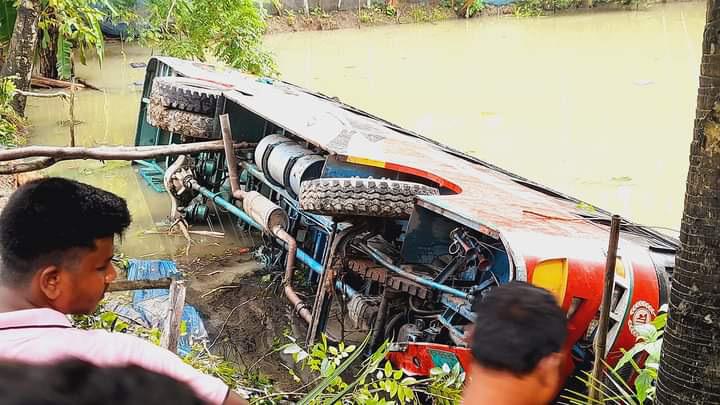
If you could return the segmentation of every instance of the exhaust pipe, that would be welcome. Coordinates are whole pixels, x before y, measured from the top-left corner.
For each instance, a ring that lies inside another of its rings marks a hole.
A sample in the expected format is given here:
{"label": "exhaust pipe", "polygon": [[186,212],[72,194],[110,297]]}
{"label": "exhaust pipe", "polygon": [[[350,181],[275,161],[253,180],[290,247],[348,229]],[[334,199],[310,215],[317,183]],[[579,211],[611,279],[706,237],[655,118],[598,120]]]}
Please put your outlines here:
{"label": "exhaust pipe", "polygon": [[277,226],[273,229],[273,233],[281,240],[287,244],[287,260],[284,281],[284,291],[286,296],[299,316],[309,324],[312,319],[312,313],[305,305],[295,291],[292,285],[293,275],[294,277],[295,257],[297,250],[297,241],[281,227]]}
{"label": "exhaust pipe", "polygon": [[238,165],[233,146],[233,142],[228,115],[223,113],[219,118],[225,151],[229,179],[233,198],[242,201],[244,211],[254,220],[260,224],[264,231],[271,233],[287,245],[287,260],[284,279],[284,292],[294,309],[303,320],[309,324],[312,319],[312,313],[305,305],[297,294],[292,285],[295,267],[295,260],[297,252],[297,241],[286,230],[288,223],[287,215],[281,208],[259,193],[254,191],[247,192],[242,190],[239,184]]}
{"label": "exhaust pipe", "polygon": [[231,187],[232,195],[235,199],[242,200],[246,197],[246,193],[240,188],[239,181],[237,158],[236,157],[233,146],[233,142],[228,114],[221,114],[219,117],[223,141],[229,180]]}

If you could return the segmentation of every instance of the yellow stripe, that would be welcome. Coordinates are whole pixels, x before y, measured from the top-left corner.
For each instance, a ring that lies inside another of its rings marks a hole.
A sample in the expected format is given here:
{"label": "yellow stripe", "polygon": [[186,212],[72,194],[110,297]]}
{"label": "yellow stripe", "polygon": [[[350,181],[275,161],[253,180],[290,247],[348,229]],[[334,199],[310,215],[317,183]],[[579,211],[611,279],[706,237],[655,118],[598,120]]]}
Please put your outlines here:
{"label": "yellow stripe", "polygon": [[375,160],[362,158],[358,157],[348,156],[346,160],[347,162],[352,163],[369,166],[384,168],[386,163],[386,162]]}

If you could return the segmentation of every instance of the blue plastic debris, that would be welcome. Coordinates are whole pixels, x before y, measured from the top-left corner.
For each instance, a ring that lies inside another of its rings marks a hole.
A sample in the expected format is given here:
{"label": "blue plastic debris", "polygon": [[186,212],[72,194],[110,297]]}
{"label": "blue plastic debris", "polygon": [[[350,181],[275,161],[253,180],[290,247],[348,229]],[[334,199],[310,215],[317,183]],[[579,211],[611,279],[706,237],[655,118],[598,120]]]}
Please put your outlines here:
{"label": "blue plastic debris", "polygon": [[[116,308],[115,310],[144,324],[148,327],[160,327],[168,309],[169,293],[168,289],[152,289],[150,290],[136,290],[133,294],[131,308]],[[173,261],[165,260],[141,260],[131,259],[126,273],[128,280],[137,280],[144,279],[153,280],[167,277],[181,279],[181,274]],[[177,352],[183,357],[191,352],[191,340],[198,341],[207,339],[207,333],[199,313],[192,305],[185,305],[181,319],[186,323],[187,333],[179,338]]]}

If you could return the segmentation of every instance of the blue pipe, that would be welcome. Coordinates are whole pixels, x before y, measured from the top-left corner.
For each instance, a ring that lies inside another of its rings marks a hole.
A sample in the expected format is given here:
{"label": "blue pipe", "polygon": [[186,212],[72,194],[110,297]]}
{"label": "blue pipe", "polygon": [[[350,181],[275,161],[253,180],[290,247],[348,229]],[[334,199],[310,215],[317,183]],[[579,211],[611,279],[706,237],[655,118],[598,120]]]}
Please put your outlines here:
{"label": "blue pipe", "polygon": [[408,272],[393,264],[391,261],[387,260],[381,252],[369,246],[354,244],[353,246],[366,253],[374,260],[389,270],[400,276],[416,282],[429,288],[434,289],[463,298],[472,301],[473,297],[472,295],[448,286],[438,283],[434,281]]}
{"label": "blue pipe", "polygon": [[[208,189],[196,183],[192,186],[202,195],[210,199],[216,204],[224,208],[229,212],[258,230],[264,229],[242,210],[223,198],[218,194],[214,193]],[[311,270],[320,275],[324,272],[323,266],[304,251],[298,248],[296,252],[296,258],[308,266]],[[337,280],[336,283],[336,288],[345,293],[348,298],[354,297],[358,293],[353,288]]]}
{"label": "blue pipe", "polygon": [[[223,198],[218,194],[214,193],[208,189],[194,182],[193,187],[201,194],[227,210],[231,213],[236,216],[243,221],[249,224],[253,227],[259,230],[263,230],[262,226],[256,222],[242,210]],[[297,252],[300,252],[299,248]]]}

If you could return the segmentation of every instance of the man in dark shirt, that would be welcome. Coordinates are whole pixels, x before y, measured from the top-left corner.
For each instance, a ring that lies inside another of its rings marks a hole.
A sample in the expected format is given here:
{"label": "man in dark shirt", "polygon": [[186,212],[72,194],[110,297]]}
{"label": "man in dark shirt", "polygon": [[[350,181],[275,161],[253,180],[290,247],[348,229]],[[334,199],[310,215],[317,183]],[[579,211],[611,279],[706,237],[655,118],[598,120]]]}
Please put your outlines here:
{"label": "man in dark shirt", "polygon": [[513,282],[493,289],[486,295],[477,299],[474,305],[476,316],[475,326],[471,336],[471,344],[474,360],[463,395],[463,404],[544,405],[550,403],[556,396],[563,382],[561,368],[563,361],[562,347],[566,337],[566,319],[565,314],[548,291],[523,282]]}

